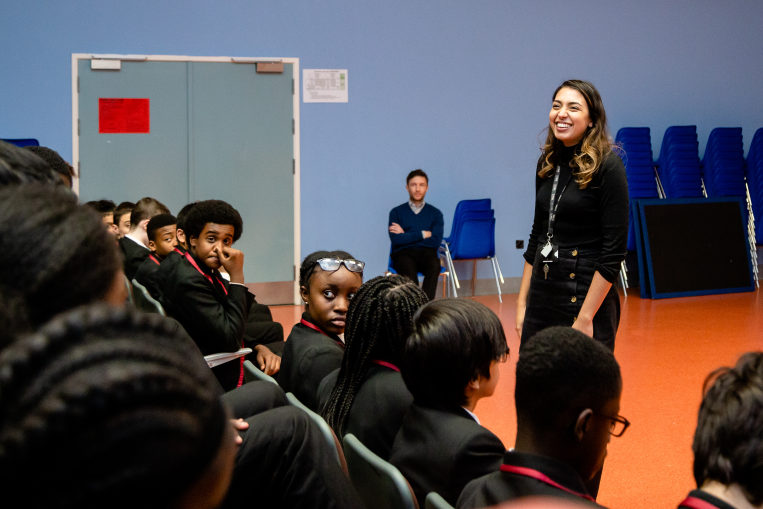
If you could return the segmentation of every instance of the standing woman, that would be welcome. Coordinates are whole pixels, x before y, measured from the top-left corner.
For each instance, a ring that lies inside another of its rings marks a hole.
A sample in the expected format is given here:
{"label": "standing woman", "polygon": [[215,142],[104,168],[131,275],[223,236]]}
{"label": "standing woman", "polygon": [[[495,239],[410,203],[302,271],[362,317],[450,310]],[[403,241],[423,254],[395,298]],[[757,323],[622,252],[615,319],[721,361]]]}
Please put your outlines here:
{"label": "standing woman", "polygon": [[591,336],[613,350],[620,314],[619,296],[613,286],[626,253],[628,222],[628,193],[625,169],[610,140],[604,107],[599,93],[590,82],[570,79],[561,84],[554,93],[549,118],[548,134],[537,166],[535,213],[525,261],[517,308],[516,328],[523,345],[534,333],[553,324],[571,326]]}

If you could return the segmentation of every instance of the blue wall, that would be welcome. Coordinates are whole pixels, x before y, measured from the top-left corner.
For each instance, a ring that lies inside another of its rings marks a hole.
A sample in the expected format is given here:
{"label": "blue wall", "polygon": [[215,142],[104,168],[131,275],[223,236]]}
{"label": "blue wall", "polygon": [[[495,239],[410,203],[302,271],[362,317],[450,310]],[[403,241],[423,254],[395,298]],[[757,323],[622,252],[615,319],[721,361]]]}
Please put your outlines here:
{"label": "blue wall", "polygon": [[578,77],[594,81],[603,96],[613,134],[622,126],[650,126],[656,152],[667,125],[698,124],[701,151],[712,127],[743,126],[746,149],[755,130],[763,125],[763,30],[763,2],[756,0],[648,0],[639,2],[532,0],[315,0],[57,1],[4,2],[0,23],[0,137],[34,137],[71,159],[71,53],[162,54],[299,57],[303,68],[349,68],[349,104],[302,104],[302,254],[321,248],[342,248],[369,262],[369,276],[385,269],[388,250],[386,224],[388,209],[405,200],[404,177],[411,168],[422,167],[431,175],[429,201],[444,210],[447,234],[456,202],[463,198],[492,197],[497,217],[497,252],[506,276],[520,276],[522,261],[513,241],[528,236],[533,206],[533,171],[553,89],[565,78]]}

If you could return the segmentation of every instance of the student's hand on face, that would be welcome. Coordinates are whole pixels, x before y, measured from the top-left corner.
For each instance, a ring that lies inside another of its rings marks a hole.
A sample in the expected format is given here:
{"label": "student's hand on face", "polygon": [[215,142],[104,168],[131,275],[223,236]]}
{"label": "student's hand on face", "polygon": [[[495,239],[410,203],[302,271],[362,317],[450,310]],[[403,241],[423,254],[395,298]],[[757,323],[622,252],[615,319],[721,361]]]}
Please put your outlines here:
{"label": "student's hand on face", "polygon": [[234,248],[226,246],[223,246],[220,251],[219,255],[220,262],[230,276],[230,281],[234,283],[244,283],[243,265],[244,261],[244,256],[243,252]]}
{"label": "student's hand on face", "polygon": [[280,370],[281,357],[275,354],[269,349],[263,345],[257,345],[255,348],[257,352],[257,364],[264,373],[271,376]]}
{"label": "student's hand on face", "polygon": [[389,227],[389,232],[392,233],[396,234],[400,234],[404,233],[404,231],[400,225],[396,223],[393,222]]}

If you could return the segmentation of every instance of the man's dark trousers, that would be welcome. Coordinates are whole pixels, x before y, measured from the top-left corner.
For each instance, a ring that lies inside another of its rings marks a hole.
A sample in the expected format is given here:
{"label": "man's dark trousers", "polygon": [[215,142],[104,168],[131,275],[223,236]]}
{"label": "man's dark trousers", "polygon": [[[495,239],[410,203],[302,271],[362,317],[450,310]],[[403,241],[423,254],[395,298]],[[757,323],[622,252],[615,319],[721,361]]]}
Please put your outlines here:
{"label": "man's dark trousers", "polygon": [[418,284],[418,272],[422,273],[424,277],[422,288],[429,300],[433,300],[435,296],[438,278],[441,270],[440,262],[436,249],[426,248],[408,248],[395,252],[391,254],[392,262],[393,267],[398,274],[405,276]]}

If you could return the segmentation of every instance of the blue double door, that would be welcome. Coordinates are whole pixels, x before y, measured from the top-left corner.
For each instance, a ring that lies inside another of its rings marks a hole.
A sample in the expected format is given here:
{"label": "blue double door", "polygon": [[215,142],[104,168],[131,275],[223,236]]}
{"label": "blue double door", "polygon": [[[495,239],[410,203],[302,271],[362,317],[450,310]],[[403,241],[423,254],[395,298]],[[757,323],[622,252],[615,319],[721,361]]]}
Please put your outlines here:
{"label": "blue double door", "polygon": [[[236,246],[245,252],[245,280],[254,283],[281,283],[282,302],[291,302],[298,234],[295,224],[295,108],[294,63],[284,63],[282,73],[258,73],[255,62],[246,64],[212,61],[121,61],[119,70],[93,69],[89,57],[77,60],[78,116],[75,120],[78,133],[79,192],[82,201],[106,198],[117,202],[151,196],[163,201],[175,214],[188,202],[209,199],[222,199],[232,204],[241,214],[244,221],[243,235]],[[103,99],[144,99],[148,99],[148,116],[137,120],[144,132],[129,132],[133,127],[109,129],[132,112],[104,109]]]}

